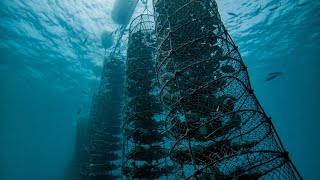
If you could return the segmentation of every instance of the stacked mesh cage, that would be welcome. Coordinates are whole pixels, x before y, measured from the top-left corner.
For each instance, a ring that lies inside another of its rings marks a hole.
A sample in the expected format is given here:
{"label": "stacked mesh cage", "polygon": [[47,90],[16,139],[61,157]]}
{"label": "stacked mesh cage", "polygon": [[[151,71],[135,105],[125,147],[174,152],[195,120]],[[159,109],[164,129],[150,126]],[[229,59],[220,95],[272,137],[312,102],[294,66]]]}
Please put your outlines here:
{"label": "stacked mesh cage", "polygon": [[157,179],[169,175],[173,167],[167,162],[168,158],[168,149],[165,148],[165,137],[163,132],[164,124],[160,119],[162,110],[157,94],[157,87],[155,69],[155,42],[154,23],[153,16],[144,14],[133,20],[130,26],[128,42],[126,70],[126,103],[124,109],[124,113],[123,134],[124,138],[123,149],[123,158],[122,173],[126,179]]}
{"label": "stacked mesh cage", "polygon": [[90,136],[88,151],[89,151],[89,162],[84,166],[83,171],[84,176],[89,180],[108,179],[120,179],[121,150],[122,148],[121,141],[122,143],[121,132],[121,121],[120,117],[121,113],[121,103],[123,99],[124,77],[124,61],[122,56],[113,52],[109,58],[105,59],[105,63],[103,68],[103,72],[99,91],[95,97],[92,107],[91,115]]}
{"label": "stacked mesh cage", "polygon": [[170,146],[170,158],[182,167],[176,174],[176,178],[187,179],[299,179],[299,175],[284,149],[271,121],[262,108],[255,96],[251,87],[247,69],[236,46],[221,21],[217,6],[214,0],[154,0],[157,46],[157,75],[161,88],[160,94],[162,103],[169,112],[165,119],[166,129],[173,142]]}
{"label": "stacked mesh cage", "polygon": [[76,128],[76,134],[74,150],[73,156],[70,164],[67,170],[65,177],[66,180],[84,180],[81,176],[81,166],[88,161],[88,153],[87,153],[85,148],[83,148],[87,145],[88,141],[88,117],[87,115],[79,118]]}

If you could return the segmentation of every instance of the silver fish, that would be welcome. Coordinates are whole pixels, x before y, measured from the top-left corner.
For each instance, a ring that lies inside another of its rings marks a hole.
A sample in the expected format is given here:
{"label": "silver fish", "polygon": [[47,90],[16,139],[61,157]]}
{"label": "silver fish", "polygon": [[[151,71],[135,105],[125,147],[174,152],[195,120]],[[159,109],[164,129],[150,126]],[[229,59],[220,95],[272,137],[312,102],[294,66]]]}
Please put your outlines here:
{"label": "silver fish", "polygon": [[274,74],[272,75],[271,75],[265,79],[266,82],[270,81],[276,78],[276,76],[277,78],[279,74]]}

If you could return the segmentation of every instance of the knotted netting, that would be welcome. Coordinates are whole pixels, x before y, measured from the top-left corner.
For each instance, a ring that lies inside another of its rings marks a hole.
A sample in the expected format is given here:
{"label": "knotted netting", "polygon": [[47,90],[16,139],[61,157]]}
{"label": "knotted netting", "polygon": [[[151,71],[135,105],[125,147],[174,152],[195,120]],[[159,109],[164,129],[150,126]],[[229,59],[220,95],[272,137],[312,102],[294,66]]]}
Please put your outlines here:
{"label": "knotted netting", "polygon": [[158,92],[155,69],[155,53],[156,51],[155,44],[154,20],[153,16],[146,14],[142,14],[133,20],[130,26],[129,32],[126,67],[126,102],[123,113],[124,113],[123,134],[124,138],[123,149],[123,158],[122,173],[126,179],[157,179],[169,175],[174,167],[168,162],[169,156],[169,152],[165,145],[165,138],[163,120],[161,121],[162,108],[157,95]]}
{"label": "knotted netting", "polygon": [[170,146],[170,159],[181,165],[181,170],[176,172],[176,177],[184,179],[298,179],[299,175],[288,155],[285,151],[270,119],[265,113],[255,96],[251,87],[247,70],[237,47],[227,32],[220,18],[216,2],[212,0],[154,0],[157,48],[157,63],[156,67],[157,77],[161,87],[160,95],[162,103],[169,112],[165,119],[165,125],[168,135],[175,141]]}
{"label": "knotted netting", "polygon": [[89,145],[88,144],[89,162],[83,166],[83,175],[91,180],[100,179],[120,179],[121,149],[122,149],[121,140],[122,142],[121,133],[121,103],[123,100],[124,76],[124,59],[122,55],[116,52],[113,52],[106,58],[104,63],[99,92],[94,96],[93,103],[91,110],[91,115]]}

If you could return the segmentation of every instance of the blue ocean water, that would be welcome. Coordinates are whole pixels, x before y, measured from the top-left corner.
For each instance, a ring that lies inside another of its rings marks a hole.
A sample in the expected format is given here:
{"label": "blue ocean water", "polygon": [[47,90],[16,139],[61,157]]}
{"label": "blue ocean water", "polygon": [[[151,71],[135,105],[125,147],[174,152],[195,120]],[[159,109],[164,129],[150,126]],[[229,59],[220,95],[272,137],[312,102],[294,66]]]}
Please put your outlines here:
{"label": "blue ocean water", "polygon": [[[110,14],[115,0],[93,0],[89,1],[79,0],[45,0],[41,1],[31,0],[1,0],[0,5],[0,146],[0,180],[18,180],[22,179],[39,180],[43,179],[57,180],[61,178],[73,152],[76,121],[80,114],[85,114],[89,109],[92,94],[99,81],[103,59],[104,50],[100,42],[100,36],[103,31],[114,31],[118,26],[112,20]],[[320,179],[318,164],[320,160],[319,122],[320,100],[319,94],[320,90],[320,59],[318,55],[320,48],[320,0],[247,0],[243,1],[227,0],[217,0],[222,18],[226,27],[238,46],[249,71],[255,92],[266,111],[272,118],[281,138],[293,161],[305,179]],[[273,72],[283,72],[278,77],[270,81],[265,81],[268,74]],[[143,8],[139,3],[135,15],[140,14]]]}

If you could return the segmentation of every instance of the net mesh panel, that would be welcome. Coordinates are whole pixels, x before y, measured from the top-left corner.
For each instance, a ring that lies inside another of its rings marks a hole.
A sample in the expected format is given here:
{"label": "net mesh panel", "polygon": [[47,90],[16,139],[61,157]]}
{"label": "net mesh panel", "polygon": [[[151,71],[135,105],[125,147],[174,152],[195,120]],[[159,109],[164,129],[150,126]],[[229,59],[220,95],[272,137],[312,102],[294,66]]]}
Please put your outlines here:
{"label": "net mesh panel", "polygon": [[83,166],[83,173],[85,177],[92,180],[99,179],[120,179],[120,174],[119,167],[121,159],[121,152],[122,147],[121,142],[121,121],[120,117],[121,111],[121,105],[124,82],[124,61],[122,55],[113,52],[109,58],[105,59],[99,92],[94,98],[91,110],[90,138],[88,149],[89,153],[89,162]]}
{"label": "net mesh panel", "polygon": [[128,42],[126,69],[126,102],[123,113],[124,113],[123,134],[124,138],[123,149],[123,159],[122,173],[126,179],[157,179],[169,175],[173,167],[167,161],[169,157],[169,151],[165,147],[165,137],[163,132],[164,128],[163,121],[160,120],[162,109],[157,93],[159,89],[156,82],[155,63],[155,54],[156,50],[155,45],[154,18],[150,15],[143,14],[134,19],[130,26]]}
{"label": "net mesh panel", "polygon": [[236,46],[227,32],[220,18],[216,3],[210,0],[154,0],[156,37],[158,47],[157,52],[157,77],[161,87],[160,95],[162,103],[169,112],[165,119],[165,126],[170,137],[174,142],[170,147],[170,158],[175,162],[181,165],[181,170],[176,172],[176,176],[185,179],[297,179],[293,165],[282,145],[275,131],[270,119],[266,115],[253,93],[249,80],[247,69]]}

